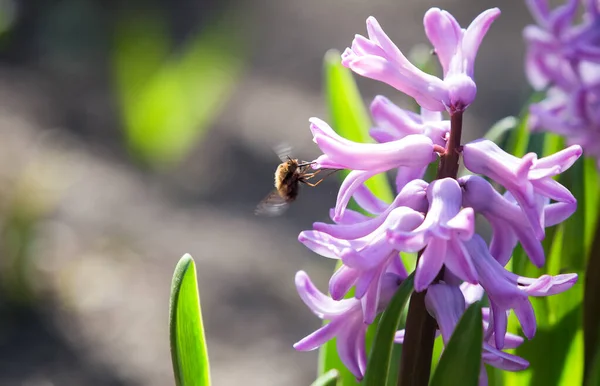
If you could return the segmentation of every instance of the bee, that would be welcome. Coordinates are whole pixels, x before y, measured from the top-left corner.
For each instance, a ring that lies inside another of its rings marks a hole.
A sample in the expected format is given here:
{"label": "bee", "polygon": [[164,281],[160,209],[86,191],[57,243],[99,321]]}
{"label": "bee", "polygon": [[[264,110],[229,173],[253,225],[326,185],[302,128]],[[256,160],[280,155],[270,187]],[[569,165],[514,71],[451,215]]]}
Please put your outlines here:
{"label": "bee", "polygon": [[[282,162],[277,168],[274,175],[274,183],[275,189],[264,199],[259,203],[255,211],[255,215],[270,216],[277,216],[281,214],[288,208],[290,203],[296,200],[299,192],[299,185],[302,183],[312,187],[319,185],[324,179],[340,169],[323,169],[311,170],[311,166],[314,162],[302,162],[297,159],[290,158],[291,147],[285,145],[281,145],[275,149],[277,154]],[[330,172],[319,180],[315,182],[309,181],[318,175],[324,170],[329,170]]]}

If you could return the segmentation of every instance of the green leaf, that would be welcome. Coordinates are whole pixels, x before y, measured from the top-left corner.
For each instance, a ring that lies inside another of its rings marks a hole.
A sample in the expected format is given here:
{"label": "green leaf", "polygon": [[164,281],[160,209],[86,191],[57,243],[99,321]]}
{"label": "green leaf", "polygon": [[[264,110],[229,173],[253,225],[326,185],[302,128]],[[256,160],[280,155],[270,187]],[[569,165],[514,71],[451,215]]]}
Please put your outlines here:
{"label": "green leaf", "polygon": [[164,169],[178,164],[208,131],[210,124],[217,115],[233,90],[240,73],[241,63],[237,29],[231,27],[229,20],[219,20],[189,39],[177,52],[171,54],[172,48],[162,14],[143,13],[138,17],[129,15],[117,24],[116,39],[113,56],[115,78],[129,149],[139,160],[155,168]]}
{"label": "green leaf", "polygon": [[413,289],[414,273],[405,280],[401,284],[380,319],[375,338],[371,350],[363,384],[367,386],[376,386],[387,385],[393,377],[391,376],[392,370],[395,366],[392,365],[394,344],[394,336],[399,326],[404,308]]}
{"label": "green leaf", "polygon": [[337,370],[333,369],[323,374],[312,383],[311,386],[336,386],[338,382],[339,377],[339,373]]}
{"label": "green leaf", "polygon": [[585,219],[586,207],[584,180],[584,161],[581,157],[568,170],[561,174],[559,181],[568,188],[577,200],[577,209],[573,215],[564,222],[564,234],[561,266],[573,270],[583,270],[585,267]]}
{"label": "green leaf", "polygon": [[[337,50],[331,50],[326,53],[324,61],[325,94],[328,104],[332,128],[342,136],[352,141],[363,143],[372,142],[368,132],[371,125],[370,118],[351,71],[341,65],[340,54]],[[373,177],[366,182],[366,186],[378,197],[387,202],[392,202],[394,195],[386,174],[380,174]],[[345,171],[339,175],[343,178],[349,173]]]}
{"label": "green leaf", "polygon": [[[577,328],[575,334],[568,345],[564,348],[567,348],[567,354],[565,360],[558,366],[562,365],[563,371],[558,385],[581,385],[583,380],[583,355],[584,351],[583,346],[584,346],[583,339],[583,331],[581,328]],[[543,355],[543,353],[538,352],[538,355]]]}
{"label": "green leaf", "polygon": [[529,110],[530,104],[540,101],[544,97],[545,93],[534,93],[525,104],[519,116],[519,123],[515,129],[511,131],[505,148],[504,149],[505,151],[518,157],[522,157],[526,152],[529,146],[530,132],[528,128]]}
{"label": "green leaf", "polygon": [[468,386],[470,385],[477,386],[481,363],[483,332],[481,307],[478,301],[469,307],[465,312],[458,323],[441,357],[431,381],[430,385],[441,386],[447,385],[452,386],[456,385],[458,380],[460,380],[460,385]]}
{"label": "green leaf", "polygon": [[199,296],[197,286],[195,265],[191,256],[187,253],[179,261],[174,272],[171,291],[169,325],[170,329],[170,344],[174,375],[177,386],[210,386],[209,362],[202,320]]}
{"label": "green leaf", "polygon": [[494,142],[499,146],[501,146],[507,134],[512,130],[519,124],[519,120],[513,116],[509,116],[502,119],[497,122],[488,130],[484,136],[484,138]]}
{"label": "green leaf", "polygon": [[596,352],[594,356],[593,364],[591,367],[590,372],[586,381],[586,386],[595,386],[600,385],[600,346],[599,346],[596,351]]}
{"label": "green leaf", "polygon": [[[581,341],[578,342],[581,327],[581,307],[576,307],[563,316],[560,320],[549,325],[538,326],[535,337],[531,340],[527,340],[513,352],[517,355],[527,359],[530,363],[530,367],[526,371],[504,373],[505,385],[510,386],[518,386],[522,385],[537,386],[572,385],[580,384],[582,372],[582,363],[576,363],[577,357],[577,351],[581,350]],[[574,382],[560,382],[566,380],[571,377]],[[570,368],[565,365],[569,362]]]}

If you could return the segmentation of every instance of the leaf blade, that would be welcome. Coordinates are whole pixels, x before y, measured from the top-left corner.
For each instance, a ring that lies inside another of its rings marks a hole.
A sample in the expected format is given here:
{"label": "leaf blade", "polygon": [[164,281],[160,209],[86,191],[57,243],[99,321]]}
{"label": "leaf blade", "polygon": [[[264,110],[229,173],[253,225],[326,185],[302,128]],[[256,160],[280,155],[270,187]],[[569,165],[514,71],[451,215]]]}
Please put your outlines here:
{"label": "leaf blade", "polygon": [[198,293],[194,260],[189,254],[185,254],[178,263],[174,272],[171,291],[169,321],[171,353],[175,379],[177,386],[210,386],[210,373],[208,355],[202,319],[199,295]]}
{"label": "leaf blade", "polygon": [[396,332],[401,321],[402,312],[413,290],[414,276],[413,272],[402,283],[394,295],[381,317],[372,347],[363,384],[367,386],[379,386],[388,384],[390,376],[391,367],[391,361],[393,357],[394,342],[393,339]]}
{"label": "leaf blade", "polygon": [[311,385],[312,386],[336,386],[338,382],[339,377],[339,373],[338,370],[332,369],[331,369],[317,378]]}
{"label": "leaf blade", "polygon": [[439,361],[435,372],[431,380],[430,385],[440,386],[451,385],[455,385],[457,379],[461,379],[461,385],[470,386],[477,386],[480,368],[483,336],[482,314],[479,302],[476,302],[469,307],[462,316],[457,325]]}

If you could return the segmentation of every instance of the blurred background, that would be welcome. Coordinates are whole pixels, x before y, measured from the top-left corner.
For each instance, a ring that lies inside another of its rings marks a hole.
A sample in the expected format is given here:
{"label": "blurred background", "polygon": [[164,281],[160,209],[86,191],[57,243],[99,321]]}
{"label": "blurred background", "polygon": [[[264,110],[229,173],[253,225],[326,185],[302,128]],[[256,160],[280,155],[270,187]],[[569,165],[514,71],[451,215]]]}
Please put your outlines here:
{"label": "blurred background", "polygon": [[[485,38],[476,65],[478,97],[465,118],[466,141],[477,137],[502,116],[517,114],[529,91],[522,69],[524,49],[520,31],[531,20],[521,1],[441,0],[219,0],[0,0],[0,385],[46,386],[59,385],[174,385],[168,342],[168,301],[173,268],[186,251],[196,259],[214,385],[308,385],[315,377],[317,353],[296,353],[291,345],[321,324],[301,303],[293,285],[295,271],[306,270],[323,291],[335,262],[314,255],[297,242],[297,235],[316,221],[327,221],[328,208],[334,205],[339,180],[331,179],[314,189],[305,189],[296,204],[281,218],[255,218],[254,207],[272,189],[272,174],[279,161],[271,146],[286,140],[300,159],[311,159],[319,154],[308,129],[308,117],[328,118],[322,91],[322,59],[328,48],[345,49],[356,33],[366,34],[365,19],[375,15],[386,31],[405,53],[418,43],[428,44],[422,26],[423,13],[432,5],[450,10],[464,27],[484,9],[499,5],[503,13]],[[367,79],[357,80],[366,102],[382,93],[404,107],[411,103],[392,88]]]}

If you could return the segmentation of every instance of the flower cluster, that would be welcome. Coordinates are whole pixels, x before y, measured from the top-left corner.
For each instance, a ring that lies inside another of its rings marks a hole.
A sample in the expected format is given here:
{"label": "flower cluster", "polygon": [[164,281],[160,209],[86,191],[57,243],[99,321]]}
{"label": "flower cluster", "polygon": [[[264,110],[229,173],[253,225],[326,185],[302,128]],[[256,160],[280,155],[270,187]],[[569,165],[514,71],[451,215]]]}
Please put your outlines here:
{"label": "flower cluster", "polygon": [[[341,137],[324,121],[311,117],[310,127],[314,140],[323,153],[315,162],[315,168],[342,168],[351,170],[340,187],[335,208],[329,213],[333,223],[314,223],[313,229],[301,232],[298,240],[317,254],[343,263],[329,281],[329,297],[316,289],[304,271],[297,274],[296,285],[301,298],[318,317],[330,322],[295,344],[297,350],[313,350],[335,337],[339,355],[349,370],[359,379],[364,375],[366,364],[365,329],[385,307],[400,284],[409,275],[400,253],[419,253],[415,274],[414,286],[416,291],[426,290],[426,308],[437,321],[443,341],[447,342],[467,305],[487,295],[490,307],[483,309],[484,331],[481,380],[485,381],[484,363],[510,371],[527,368],[528,361],[501,350],[518,346],[524,339],[506,332],[508,313],[514,311],[527,338],[531,340],[536,330],[536,321],[530,297],[552,295],[569,289],[577,281],[577,274],[566,274],[534,278],[522,277],[504,269],[519,241],[534,265],[542,266],[545,259],[541,243],[546,228],[562,222],[575,211],[577,204],[572,194],[553,178],[570,167],[582,153],[581,147],[574,145],[548,157],[540,158],[531,153],[519,158],[507,153],[489,140],[477,140],[454,148],[451,140],[461,129],[453,118],[473,102],[476,92],[473,69],[477,49],[493,21],[501,13],[497,8],[484,11],[464,30],[448,12],[433,7],[424,15],[425,30],[443,67],[443,79],[424,73],[411,64],[372,17],[367,20],[368,38],[357,35],[352,44],[342,55],[342,63],[357,73],[386,83],[414,98],[421,106],[420,114],[401,109],[382,96],[376,97],[370,107],[374,125],[370,133],[376,143],[358,144]],[[427,182],[423,178],[429,164],[453,155],[457,158],[460,151],[466,168],[475,174],[458,178],[456,173]],[[365,181],[374,175],[395,170],[397,194],[392,203],[383,202],[365,187]],[[489,245],[475,230],[475,214],[481,214],[491,225],[493,232]],[[484,178],[476,174],[485,176],[506,188],[502,195]],[[368,215],[347,208],[351,197]],[[397,331],[396,342],[403,343],[405,331]],[[450,115],[450,120],[443,120],[443,111]],[[345,298],[353,288],[353,297]]]}
{"label": "flower cluster", "polygon": [[569,144],[580,144],[587,153],[600,161],[600,3],[595,0],[584,0],[584,12],[582,20],[578,25],[573,23],[579,7],[580,0],[567,0],[566,4],[550,10],[547,0],[528,0],[527,4],[537,24],[528,26],[524,29],[524,37],[527,43],[526,74],[532,86],[537,90],[547,90],[545,100],[530,106],[531,119],[529,125],[532,130],[547,130],[564,136]]}

